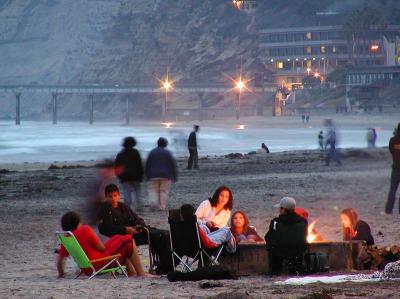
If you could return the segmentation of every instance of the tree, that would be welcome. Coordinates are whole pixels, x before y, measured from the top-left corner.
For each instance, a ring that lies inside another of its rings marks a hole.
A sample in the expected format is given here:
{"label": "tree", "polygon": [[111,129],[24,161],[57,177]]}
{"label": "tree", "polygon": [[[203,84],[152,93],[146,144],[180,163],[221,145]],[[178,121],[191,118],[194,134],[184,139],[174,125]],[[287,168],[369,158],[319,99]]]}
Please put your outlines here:
{"label": "tree", "polygon": [[[363,40],[363,44],[366,45],[366,39],[371,28],[374,27],[378,27],[383,29],[386,26],[383,18],[377,11],[369,7],[365,7],[361,9],[355,9],[352,13],[346,20],[343,25],[343,29],[348,40],[349,46],[349,55],[350,63],[354,66],[355,58],[355,54],[359,46],[358,44],[360,40]],[[365,53],[365,47],[360,47],[360,53]]]}

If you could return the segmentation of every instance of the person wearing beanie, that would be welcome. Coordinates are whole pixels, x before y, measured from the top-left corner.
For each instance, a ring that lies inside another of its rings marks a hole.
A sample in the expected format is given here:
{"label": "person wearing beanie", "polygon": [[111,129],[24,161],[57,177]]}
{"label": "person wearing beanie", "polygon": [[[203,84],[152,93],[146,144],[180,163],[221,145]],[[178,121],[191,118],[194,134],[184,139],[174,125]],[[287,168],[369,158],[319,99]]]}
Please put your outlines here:
{"label": "person wearing beanie", "polygon": [[[307,220],[303,217],[299,216],[295,211],[296,207],[296,202],[294,198],[290,197],[283,197],[275,207],[279,208],[279,216],[273,219],[270,224],[269,229],[265,237],[268,252],[269,262],[269,273],[272,275],[279,275],[283,272],[287,272],[290,274],[298,274],[304,272],[303,265],[303,257],[306,249],[307,237]],[[283,269],[283,264],[288,265],[287,269]]]}

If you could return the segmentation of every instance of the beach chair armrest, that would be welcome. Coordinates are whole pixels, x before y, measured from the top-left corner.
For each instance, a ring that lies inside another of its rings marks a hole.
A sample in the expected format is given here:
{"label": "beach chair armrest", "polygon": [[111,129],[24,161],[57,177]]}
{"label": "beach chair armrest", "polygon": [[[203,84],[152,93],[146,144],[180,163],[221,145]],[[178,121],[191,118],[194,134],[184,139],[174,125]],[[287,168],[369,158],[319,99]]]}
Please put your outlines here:
{"label": "beach chair armrest", "polygon": [[121,255],[120,254],[116,254],[116,255],[109,256],[97,259],[91,260],[89,261],[92,263],[96,263],[109,260],[115,259],[121,257]]}

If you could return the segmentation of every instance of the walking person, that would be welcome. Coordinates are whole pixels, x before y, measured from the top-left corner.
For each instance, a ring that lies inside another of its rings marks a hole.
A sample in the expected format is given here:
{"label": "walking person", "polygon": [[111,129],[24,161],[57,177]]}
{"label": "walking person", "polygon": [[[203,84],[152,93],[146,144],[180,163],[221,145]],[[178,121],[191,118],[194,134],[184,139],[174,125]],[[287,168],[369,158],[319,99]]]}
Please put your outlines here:
{"label": "walking person", "polygon": [[193,130],[190,134],[188,140],[188,144],[189,156],[188,165],[187,169],[192,169],[192,166],[194,166],[194,169],[199,169],[198,162],[198,152],[197,139],[197,135],[195,135],[199,132],[200,128],[198,125],[194,125]]}
{"label": "walking person", "polygon": [[148,191],[150,200],[153,204],[158,204],[159,210],[164,210],[166,209],[171,183],[177,181],[177,168],[175,160],[170,151],[166,149],[168,143],[167,139],[160,137],[157,142],[157,147],[150,152],[147,158],[145,168],[145,173],[148,180],[149,187]]}
{"label": "walking person", "polygon": [[[392,156],[393,161],[392,168],[390,188],[385,210],[386,214],[392,214],[395,202],[397,189],[400,183],[400,124],[399,122],[395,136],[390,139],[389,144],[389,150]],[[400,212],[400,198],[399,200],[399,214]]]}
{"label": "walking person", "polygon": [[[130,208],[133,202],[133,210],[140,210],[142,207],[141,194],[140,185],[143,179],[144,172],[143,167],[142,160],[139,152],[134,148],[137,143],[134,137],[125,137],[122,144],[123,148],[117,155],[115,161],[115,173],[119,180],[123,188],[124,200],[126,205]],[[132,196],[134,193],[134,200],[132,200]]]}
{"label": "walking person", "polygon": [[[337,149],[337,134],[335,128],[332,124],[329,128],[326,139],[326,143],[327,147],[329,144],[329,149],[326,156],[326,166],[329,166],[331,160],[334,160],[338,166],[342,165],[341,161],[340,156]],[[328,122],[326,123],[330,123],[332,122]]]}

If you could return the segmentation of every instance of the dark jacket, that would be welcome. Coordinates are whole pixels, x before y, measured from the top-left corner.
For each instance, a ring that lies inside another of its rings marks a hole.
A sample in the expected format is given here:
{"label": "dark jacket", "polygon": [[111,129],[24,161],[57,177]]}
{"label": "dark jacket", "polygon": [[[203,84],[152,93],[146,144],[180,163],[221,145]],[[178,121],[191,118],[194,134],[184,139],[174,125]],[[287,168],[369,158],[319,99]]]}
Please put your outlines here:
{"label": "dark jacket", "polygon": [[192,131],[189,136],[188,141],[188,148],[197,148],[197,143],[196,132],[194,131]]}
{"label": "dark jacket", "polygon": [[117,175],[121,183],[129,181],[140,182],[143,180],[143,169],[142,160],[140,155],[138,151],[134,148],[125,148],[116,156],[115,163],[115,167],[122,167],[122,172]]}
{"label": "dark jacket", "polygon": [[361,220],[359,220],[356,225],[355,232],[356,230],[356,234],[355,237],[351,240],[362,240],[366,241],[367,245],[374,245],[374,239],[372,235],[371,234],[371,230],[369,225],[365,222]]}
{"label": "dark jacket", "polygon": [[267,245],[267,249],[274,252],[274,255],[278,255],[282,257],[289,257],[296,256],[305,252],[307,241],[306,242],[307,234],[307,221],[295,213],[288,213],[290,214],[281,215],[271,221],[268,232],[265,238]]}
{"label": "dark jacket", "polygon": [[169,180],[176,181],[177,179],[177,168],[175,160],[171,153],[166,149],[162,147],[157,147],[150,152],[147,158],[145,169],[145,172],[147,179],[160,178],[171,179]]}
{"label": "dark jacket", "polygon": [[125,227],[130,226],[147,226],[143,219],[136,214],[127,206],[123,203],[119,202],[118,207],[113,209],[110,203],[106,202],[102,204],[99,210],[98,215],[99,224],[98,225],[99,232],[104,235],[110,237],[114,235],[121,235],[126,234]]}
{"label": "dark jacket", "polygon": [[392,155],[393,161],[392,167],[393,169],[400,170],[400,134],[398,131],[397,134],[393,137],[390,140],[389,145],[389,149]]}

